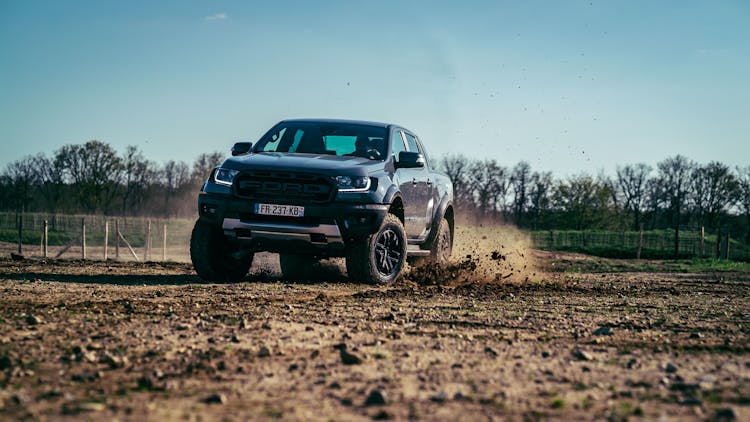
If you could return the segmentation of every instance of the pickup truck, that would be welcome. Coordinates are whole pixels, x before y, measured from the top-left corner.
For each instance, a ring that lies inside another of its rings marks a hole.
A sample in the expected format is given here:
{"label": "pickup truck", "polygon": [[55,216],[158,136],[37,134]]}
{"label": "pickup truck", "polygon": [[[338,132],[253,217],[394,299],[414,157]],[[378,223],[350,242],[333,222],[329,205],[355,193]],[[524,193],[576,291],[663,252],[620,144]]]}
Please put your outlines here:
{"label": "pickup truck", "polygon": [[450,258],[454,235],[454,212],[452,182],[447,176],[435,170],[421,141],[413,132],[398,125],[363,121],[323,119],[296,119],[280,121],[255,143],[239,142],[232,147],[232,156],[211,172],[198,197],[199,217],[193,229],[190,244],[191,259],[198,275],[204,280],[214,282],[232,282],[242,280],[249,270],[255,252],[277,252],[284,279],[310,279],[315,263],[324,258],[345,257],[348,277],[352,280],[378,284],[391,284],[401,275],[407,261],[430,261],[441,265]]}

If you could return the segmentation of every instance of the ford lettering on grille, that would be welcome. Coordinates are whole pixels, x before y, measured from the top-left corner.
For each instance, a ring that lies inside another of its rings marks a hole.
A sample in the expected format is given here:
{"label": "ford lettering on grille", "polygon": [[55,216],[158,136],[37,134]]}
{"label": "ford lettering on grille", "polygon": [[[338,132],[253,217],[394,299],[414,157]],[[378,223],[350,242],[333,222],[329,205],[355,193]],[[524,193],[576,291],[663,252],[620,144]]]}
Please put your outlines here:
{"label": "ford lettering on grille", "polygon": [[277,174],[245,173],[238,176],[235,185],[235,192],[240,197],[258,200],[266,199],[279,200],[286,198],[311,201],[318,203],[329,201],[333,192],[333,188],[326,180],[313,176],[298,174]]}

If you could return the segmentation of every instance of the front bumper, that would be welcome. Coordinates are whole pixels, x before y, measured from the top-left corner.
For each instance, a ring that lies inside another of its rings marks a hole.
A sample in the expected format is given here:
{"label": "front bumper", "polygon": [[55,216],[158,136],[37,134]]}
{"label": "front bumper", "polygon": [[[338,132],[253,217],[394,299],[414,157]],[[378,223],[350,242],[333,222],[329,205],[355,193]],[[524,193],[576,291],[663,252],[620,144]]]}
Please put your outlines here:
{"label": "front bumper", "polygon": [[299,204],[305,206],[305,216],[301,218],[258,215],[254,213],[254,202],[221,195],[203,192],[199,197],[199,210],[201,219],[221,227],[226,238],[237,242],[244,248],[256,251],[303,254],[312,254],[320,256],[344,256],[346,245],[351,239],[368,236],[378,230],[389,208],[388,204],[368,204],[333,202],[322,204]]}

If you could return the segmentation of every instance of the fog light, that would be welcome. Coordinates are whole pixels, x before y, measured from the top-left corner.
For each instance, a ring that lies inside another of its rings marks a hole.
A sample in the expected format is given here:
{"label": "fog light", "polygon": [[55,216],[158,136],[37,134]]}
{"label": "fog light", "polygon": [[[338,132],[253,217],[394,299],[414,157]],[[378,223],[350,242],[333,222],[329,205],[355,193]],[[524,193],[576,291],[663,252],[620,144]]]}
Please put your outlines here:
{"label": "fog light", "polygon": [[207,204],[202,204],[201,209],[201,213],[204,215],[215,215],[217,211],[216,206],[211,205]]}

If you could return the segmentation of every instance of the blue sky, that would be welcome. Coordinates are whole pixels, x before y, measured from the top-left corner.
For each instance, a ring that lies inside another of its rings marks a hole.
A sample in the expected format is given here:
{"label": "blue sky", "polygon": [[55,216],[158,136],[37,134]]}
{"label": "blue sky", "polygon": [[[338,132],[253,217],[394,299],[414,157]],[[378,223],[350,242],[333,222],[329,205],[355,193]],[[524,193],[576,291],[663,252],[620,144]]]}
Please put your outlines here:
{"label": "blue sky", "polygon": [[617,164],[657,161],[679,153],[701,162],[716,160],[732,165],[750,165],[750,1],[545,1],[539,2],[361,1],[68,1],[0,0],[0,166],[26,155],[53,151],[65,144],[104,140],[122,152],[126,145],[137,145],[152,161],[191,160],[201,152],[227,151],[235,140],[255,140],[278,120],[294,117],[335,117],[397,122],[419,133],[433,156],[459,152],[473,158],[493,158],[508,166],[525,159],[536,170],[551,170],[558,176],[603,170],[611,174]]}

